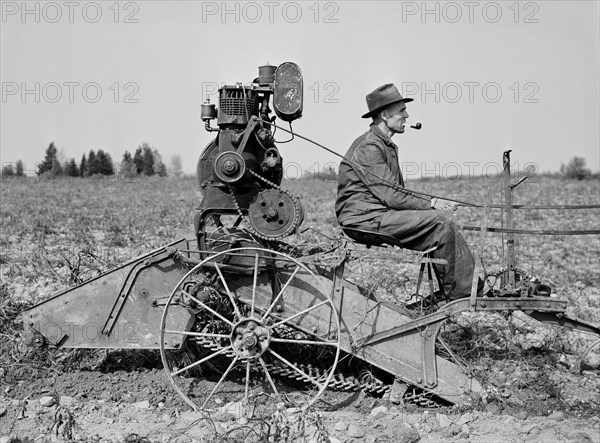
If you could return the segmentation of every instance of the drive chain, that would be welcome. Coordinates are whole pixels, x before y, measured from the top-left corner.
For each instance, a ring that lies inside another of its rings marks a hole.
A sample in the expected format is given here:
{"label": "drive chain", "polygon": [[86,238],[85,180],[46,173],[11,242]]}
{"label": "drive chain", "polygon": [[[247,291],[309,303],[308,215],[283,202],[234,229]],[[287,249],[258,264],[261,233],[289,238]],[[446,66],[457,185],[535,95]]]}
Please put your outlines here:
{"label": "drive chain", "polygon": [[[388,385],[378,380],[365,377],[362,381],[353,376],[347,377],[340,372],[336,372],[328,384],[328,388],[333,390],[349,392],[363,391],[372,394],[387,394],[391,389],[391,385]],[[432,394],[425,392],[420,392],[415,388],[407,390],[403,397],[403,401],[406,402],[429,408],[434,408],[440,405],[430,398]],[[265,363],[268,371],[272,374],[295,381],[302,381],[308,384],[312,383],[308,377],[302,375],[290,368],[281,364]],[[326,371],[310,364],[303,364],[292,362],[296,367],[314,379],[320,382],[324,382],[327,378]],[[214,352],[217,352],[225,347],[213,339],[205,337],[197,337],[193,339],[201,346]],[[222,354],[230,358],[235,358],[235,354],[232,349]],[[259,372],[263,370],[260,365],[252,365],[250,369]]]}
{"label": "drive chain", "polygon": [[[280,239],[293,233],[298,226],[294,223],[284,232],[280,234],[272,236],[266,236],[255,229],[240,207],[235,194],[235,189],[232,185],[228,185],[228,190],[231,196],[238,214],[246,224],[251,234],[262,240],[269,241]],[[298,197],[274,183],[263,177],[259,174],[251,170],[247,171],[257,179],[268,185],[270,188],[278,190],[288,196],[293,201],[294,207],[294,217],[296,221],[300,218],[302,209]]]}

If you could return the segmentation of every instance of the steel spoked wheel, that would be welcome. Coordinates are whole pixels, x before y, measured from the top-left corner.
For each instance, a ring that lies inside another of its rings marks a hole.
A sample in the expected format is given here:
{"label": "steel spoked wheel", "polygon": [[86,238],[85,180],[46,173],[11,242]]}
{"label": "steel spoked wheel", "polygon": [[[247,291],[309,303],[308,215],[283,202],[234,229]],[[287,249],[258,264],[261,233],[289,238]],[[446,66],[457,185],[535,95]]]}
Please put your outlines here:
{"label": "steel spoked wheel", "polygon": [[[230,412],[235,414],[250,413],[277,406],[308,408],[322,395],[334,375],[340,352],[340,321],[335,305],[319,279],[308,267],[286,254],[262,248],[251,247],[232,249],[215,254],[196,265],[175,287],[165,306],[160,326],[161,354],[167,377],[184,401],[196,410]],[[182,313],[186,310],[191,321],[182,321]]]}

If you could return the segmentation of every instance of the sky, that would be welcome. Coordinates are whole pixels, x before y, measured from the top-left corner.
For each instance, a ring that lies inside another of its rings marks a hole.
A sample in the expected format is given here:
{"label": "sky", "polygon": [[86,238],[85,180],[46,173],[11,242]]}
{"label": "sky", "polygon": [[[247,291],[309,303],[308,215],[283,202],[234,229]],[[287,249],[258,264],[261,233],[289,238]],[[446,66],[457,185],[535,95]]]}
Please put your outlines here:
{"label": "sky", "polygon": [[[199,107],[206,98],[216,101],[215,89],[222,84],[248,83],[258,75],[258,66],[293,61],[301,67],[304,83],[304,116],[292,124],[295,131],[344,155],[353,140],[368,129],[369,120],[360,118],[367,111],[365,95],[383,83],[395,83],[404,96],[415,98],[407,107],[410,125],[421,121],[423,128],[394,136],[403,169],[408,178],[435,174],[448,175],[487,174],[499,171],[503,150],[512,149],[513,168],[522,169],[532,165],[541,171],[556,171],[574,156],[582,156],[593,171],[600,170],[600,3],[596,1],[460,1],[454,2],[370,1],[292,2],[282,1],[244,2],[158,1],[36,2],[2,1],[0,75],[2,98],[0,106],[0,160],[3,165],[21,159],[32,174],[52,140],[65,158],[79,159],[91,149],[108,151],[116,162],[145,141],[158,149],[167,164],[172,155],[180,155],[185,172],[193,172],[200,153],[215,135],[204,130]],[[340,163],[338,157],[300,139],[280,146],[288,178]],[[278,133],[277,138],[287,140],[287,134]]]}

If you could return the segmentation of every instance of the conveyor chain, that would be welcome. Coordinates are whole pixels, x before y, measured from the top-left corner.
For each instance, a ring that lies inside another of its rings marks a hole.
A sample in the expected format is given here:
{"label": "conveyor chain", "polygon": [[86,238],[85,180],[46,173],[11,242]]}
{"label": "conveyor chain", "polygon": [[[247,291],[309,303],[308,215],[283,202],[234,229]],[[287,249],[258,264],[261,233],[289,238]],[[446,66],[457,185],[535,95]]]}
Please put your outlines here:
{"label": "conveyor chain", "polygon": [[[328,389],[349,392],[363,391],[370,394],[378,394],[383,395],[390,391],[392,385],[387,385],[376,379],[370,379],[364,376],[362,381],[353,376],[346,376],[340,372],[336,372],[328,384]],[[416,388],[409,388],[403,396],[403,401],[421,406],[430,408],[439,406],[439,404],[430,398],[432,394],[425,392],[421,392]],[[297,381],[301,381],[310,384],[311,382],[307,377],[302,375],[281,363],[266,363],[266,367],[271,374]],[[296,367],[317,381],[324,381],[327,377],[326,371],[310,364],[304,364],[292,362]],[[194,337],[195,342],[205,348],[215,352],[225,348],[217,340],[206,337]],[[262,367],[257,364],[252,364],[251,370],[257,372],[262,372]],[[234,358],[235,354],[232,349],[222,354],[230,358]]]}

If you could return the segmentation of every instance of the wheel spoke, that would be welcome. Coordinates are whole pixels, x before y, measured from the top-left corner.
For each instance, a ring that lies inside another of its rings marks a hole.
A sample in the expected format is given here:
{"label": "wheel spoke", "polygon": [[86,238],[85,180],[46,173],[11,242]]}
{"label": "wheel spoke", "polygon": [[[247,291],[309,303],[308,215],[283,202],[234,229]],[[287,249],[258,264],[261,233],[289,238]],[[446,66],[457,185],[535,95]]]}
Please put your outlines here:
{"label": "wheel spoke", "polygon": [[295,344],[320,345],[318,346],[337,346],[338,344],[337,342],[327,341],[315,341],[307,340],[287,339],[275,338],[271,338],[271,342],[275,342]]}
{"label": "wheel spoke", "polygon": [[278,354],[270,348],[269,347],[269,352],[288,366],[304,378],[309,381],[313,383],[320,389],[324,388],[323,387],[319,382],[312,377],[301,370],[284,358]]}
{"label": "wheel spoke", "polygon": [[261,356],[260,358],[259,356],[259,360],[265,373],[268,380],[273,390],[276,395],[279,395],[279,393],[272,379],[265,363]]}
{"label": "wheel spoke", "polygon": [[235,299],[228,286],[220,268],[215,260],[214,265],[216,270],[219,276],[228,296],[233,306],[235,314],[238,318],[242,317],[238,307],[236,303]]}
{"label": "wheel spoke", "polygon": [[176,334],[191,336],[219,338],[227,339],[231,337],[229,335],[212,333],[203,333],[187,331],[183,331],[165,330],[165,333]]}
{"label": "wheel spoke", "polygon": [[249,396],[249,389],[250,379],[251,363],[249,359],[247,361],[246,370],[246,374],[245,393],[244,402],[247,404]]}
{"label": "wheel spoke", "polygon": [[204,402],[201,408],[202,409],[204,409],[210,399],[220,386],[225,379],[228,374],[237,362],[239,358],[240,357],[236,356],[229,366],[213,389],[208,396]]}
{"label": "wheel spoke", "polygon": [[328,302],[330,301],[326,300],[324,301],[319,303],[306,309],[295,314],[272,325],[271,327],[274,328],[283,324],[294,318],[295,318],[311,311],[325,304],[330,303]]}
{"label": "wheel spoke", "polygon": [[[340,320],[335,306],[322,284],[320,277],[299,260],[284,253],[267,248],[253,247],[229,248],[209,255],[206,251],[189,250],[190,253],[199,253],[202,260],[184,275],[165,302],[160,325],[160,352],[167,378],[182,399],[195,410],[216,410],[221,405],[219,399],[253,409],[263,404],[269,407],[278,402],[297,400],[288,397],[286,384],[280,384],[278,378],[280,374],[303,383],[299,394],[308,406],[314,404],[333,378],[340,356]],[[259,325],[257,335],[262,335],[261,327],[267,329],[267,341],[251,355],[236,349],[233,331],[239,323],[240,330],[249,329],[253,320]],[[314,359],[320,359],[323,354],[332,355],[331,367],[324,373],[296,362],[292,355],[309,346],[314,346]],[[172,339],[188,341],[194,349],[197,342],[203,349],[199,355],[186,357],[181,361],[178,353],[173,353],[169,344]],[[222,259],[229,257],[243,257],[247,266],[243,272],[245,281],[238,282]],[[212,387],[202,392],[198,389],[190,389],[190,380],[201,376],[210,368]],[[189,310],[192,317],[200,320],[197,326],[187,327],[180,320],[181,308]],[[225,304],[217,304],[203,295],[202,288],[210,296],[211,286],[217,290]],[[294,306],[285,306],[303,289],[308,292],[300,295]],[[292,333],[276,332],[287,328],[300,329],[305,332]],[[241,383],[238,389],[230,389],[230,385],[237,380]],[[204,322],[215,323],[215,327],[203,327]],[[238,288],[240,284],[245,287],[244,296]],[[272,267],[274,272],[264,273]],[[198,278],[199,272],[206,278]],[[244,382],[237,379],[245,376]]]}
{"label": "wheel spoke", "polygon": [[285,291],[292,280],[300,269],[300,266],[296,266],[295,270],[294,271],[290,277],[271,304],[265,314],[263,315],[262,320],[265,320],[276,305],[279,300],[279,299]]}
{"label": "wheel spoke", "polygon": [[252,297],[251,302],[251,317],[253,317],[255,312],[255,298],[257,282],[258,266],[258,254],[255,254],[254,272],[253,277]]}
{"label": "wheel spoke", "polygon": [[202,302],[194,297],[190,294],[185,291],[182,290],[183,293],[189,297],[195,302],[199,305],[213,314],[228,324],[232,327],[235,325],[230,321]]}
{"label": "wheel spoke", "polygon": [[174,376],[186,371],[190,369],[211,359],[216,356],[224,353],[232,349],[231,345],[217,351],[210,355],[185,367],[176,371],[171,373],[171,376]]}

